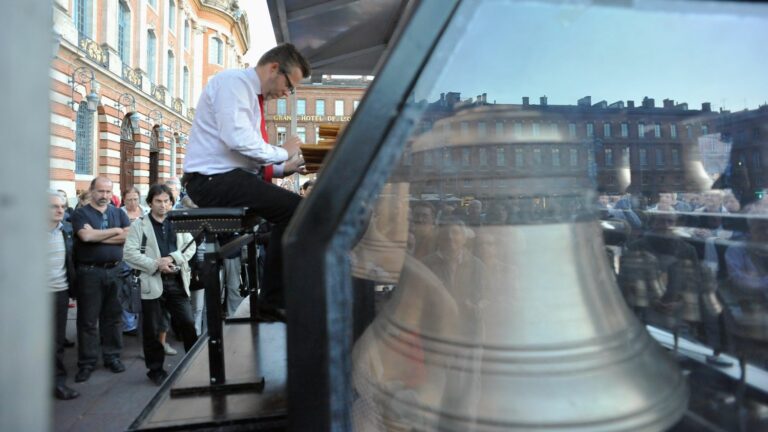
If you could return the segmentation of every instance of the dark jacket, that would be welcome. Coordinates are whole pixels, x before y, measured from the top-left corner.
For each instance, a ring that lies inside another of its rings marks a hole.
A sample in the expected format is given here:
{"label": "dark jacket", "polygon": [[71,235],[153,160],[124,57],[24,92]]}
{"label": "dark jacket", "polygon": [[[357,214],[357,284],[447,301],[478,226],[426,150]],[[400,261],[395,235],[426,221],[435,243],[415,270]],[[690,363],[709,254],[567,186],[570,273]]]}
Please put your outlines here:
{"label": "dark jacket", "polygon": [[69,288],[69,295],[73,298],[75,297],[76,277],[75,263],[73,254],[74,248],[73,249],[74,241],[74,234],[72,226],[69,222],[62,222],[62,229],[61,229],[64,240],[65,248],[65,259],[66,275]]}

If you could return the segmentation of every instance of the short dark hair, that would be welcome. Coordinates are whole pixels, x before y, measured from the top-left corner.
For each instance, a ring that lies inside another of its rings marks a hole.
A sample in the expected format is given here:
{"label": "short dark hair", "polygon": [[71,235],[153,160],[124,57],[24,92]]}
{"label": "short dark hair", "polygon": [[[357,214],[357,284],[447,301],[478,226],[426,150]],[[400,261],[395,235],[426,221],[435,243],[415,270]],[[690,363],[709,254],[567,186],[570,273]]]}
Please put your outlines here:
{"label": "short dark hair", "polygon": [[122,199],[124,200],[126,196],[130,193],[136,193],[140,200],[140,192],[136,186],[131,186],[123,192]]}
{"label": "short dark hair", "polygon": [[295,47],[295,46],[289,43],[283,43],[271,49],[262,55],[257,64],[257,66],[262,66],[271,63],[276,62],[289,72],[293,68],[297,67],[301,69],[303,79],[304,78],[308,78],[311,73],[311,69],[309,63]]}
{"label": "short dark hair", "polygon": [[146,201],[147,205],[151,205],[153,198],[157,195],[164,193],[168,195],[171,202],[173,205],[175,202],[174,197],[172,192],[170,188],[164,184],[156,184],[151,186],[147,194]]}

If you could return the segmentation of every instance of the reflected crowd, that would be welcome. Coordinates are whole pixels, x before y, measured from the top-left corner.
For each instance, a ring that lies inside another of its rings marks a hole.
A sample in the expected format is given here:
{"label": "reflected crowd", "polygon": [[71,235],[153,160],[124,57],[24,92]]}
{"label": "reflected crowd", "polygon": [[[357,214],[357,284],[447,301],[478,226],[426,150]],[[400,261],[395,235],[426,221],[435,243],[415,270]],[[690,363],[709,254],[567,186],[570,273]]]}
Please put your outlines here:
{"label": "reflected crowd", "polygon": [[[768,280],[768,199],[759,199],[744,205],[728,190],[711,190],[701,193],[662,192],[653,197],[629,194],[597,195],[592,210],[602,229],[607,258],[627,304],[643,322],[669,330],[677,336],[688,338],[713,348],[712,361],[718,361],[717,354],[725,351],[762,366],[768,366]],[[507,272],[495,270],[499,265],[509,266],[514,264],[504,257],[498,244],[500,240],[487,227],[531,224],[557,220],[563,212],[583,217],[583,201],[542,196],[488,200],[412,200],[408,216],[407,253],[429,269],[443,284],[459,304],[474,306],[473,313],[479,313],[478,305],[492,300],[487,291],[504,289],[504,281],[492,279]]]}

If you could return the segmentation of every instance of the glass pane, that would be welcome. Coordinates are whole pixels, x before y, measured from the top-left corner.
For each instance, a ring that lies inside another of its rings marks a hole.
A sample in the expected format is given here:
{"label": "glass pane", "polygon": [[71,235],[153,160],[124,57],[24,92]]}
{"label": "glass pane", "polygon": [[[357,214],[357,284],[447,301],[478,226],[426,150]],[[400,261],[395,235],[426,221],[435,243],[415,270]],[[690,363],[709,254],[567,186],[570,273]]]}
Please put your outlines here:
{"label": "glass pane", "polygon": [[678,425],[687,406],[704,417],[726,430],[738,430],[741,420],[758,430],[767,424],[735,391],[701,375],[707,361],[738,367],[739,358],[761,372],[768,363],[768,206],[764,197],[765,131],[768,124],[766,57],[762,54],[768,41],[768,6],[751,4],[641,1],[608,5],[604,2],[497,1],[463,2],[403,107],[407,120],[417,119],[397,165],[376,202],[368,229],[351,253],[353,276],[371,282],[379,296],[378,317],[354,346],[355,424],[358,430],[525,430],[570,427],[638,430],[638,421],[655,431]]}

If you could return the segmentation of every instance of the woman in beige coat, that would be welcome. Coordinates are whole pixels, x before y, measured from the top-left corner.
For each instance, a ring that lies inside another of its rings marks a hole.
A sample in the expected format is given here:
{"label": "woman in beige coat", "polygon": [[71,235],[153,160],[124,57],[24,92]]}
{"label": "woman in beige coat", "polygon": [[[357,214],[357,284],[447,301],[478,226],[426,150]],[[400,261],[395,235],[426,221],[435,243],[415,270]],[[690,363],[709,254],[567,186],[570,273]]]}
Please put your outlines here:
{"label": "woman in beige coat", "polygon": [[[163,368],[165,352],[164,347],[158,340],[162,315],[165,311],[169,312],[173,320],[178,323],[184,343],[185,351],[190,350],[197,338],[189,298],[190,267],[187,261],[195,255],[196,249],[192,237],[189,233],[175,234],[165,214],[173,207],[173,196],[170,189],[164,185],[154,185],[149,190],[146,200],[151,212],[132,224],[124,245],[124,260],[131,267],[140,272],[143,321],[142,328],[145,363],[149,371],[146,375],[159,386],[168,375]],[[145,249],[141,246],[145,241]]]}

